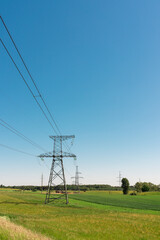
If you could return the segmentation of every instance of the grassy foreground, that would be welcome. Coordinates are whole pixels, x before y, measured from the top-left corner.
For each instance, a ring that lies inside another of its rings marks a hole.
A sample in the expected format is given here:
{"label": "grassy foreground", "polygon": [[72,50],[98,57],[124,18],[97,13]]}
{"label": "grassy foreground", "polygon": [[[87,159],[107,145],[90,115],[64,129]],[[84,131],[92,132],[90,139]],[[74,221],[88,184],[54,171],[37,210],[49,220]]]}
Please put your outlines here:
{"label": "grassy foreground", "polygon": [[[160,194],[150,194],[135,196],[124,196],[120,193],[108,192],[89,192],[75,195],[75,194],[69,195],[70,203],[68,206],[64,205],[55,205],[51,204],[47,205],[43,204],[45,196],[44,194],[27,192],[22,193],[17,191],[0,191],[0,239],[5,240],[9,240],[13,239],[17,240],[30,239],[54,239],[61,240],[82,239],[127,240],[133,239],[148,240],[160,239]],[[16,230],[14,236],[12,235],[13,229],[20,229],[20,231]]]}

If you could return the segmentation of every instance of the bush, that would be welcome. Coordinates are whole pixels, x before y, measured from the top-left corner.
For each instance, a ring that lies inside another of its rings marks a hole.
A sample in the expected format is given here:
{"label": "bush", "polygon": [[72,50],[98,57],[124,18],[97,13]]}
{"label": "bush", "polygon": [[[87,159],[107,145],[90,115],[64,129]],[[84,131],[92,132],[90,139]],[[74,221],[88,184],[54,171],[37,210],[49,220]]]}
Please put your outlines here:
{"label": "bush", "polygon": [[129,194],[131,195],[137,195],[136,192],[132,192],[132,193]]}

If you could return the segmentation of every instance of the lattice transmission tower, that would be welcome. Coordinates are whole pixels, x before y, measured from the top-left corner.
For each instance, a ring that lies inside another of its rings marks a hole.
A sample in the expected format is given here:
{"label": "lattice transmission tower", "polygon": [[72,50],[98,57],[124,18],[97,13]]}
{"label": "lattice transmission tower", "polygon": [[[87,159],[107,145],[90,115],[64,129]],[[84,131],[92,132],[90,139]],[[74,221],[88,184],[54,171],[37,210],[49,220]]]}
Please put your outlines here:
{"label": "lattice transmission tower", "polygon": [[119,186],[120,188],[121,186],[122,182],[121,184],[122,179],[122,175],[120,171],[119,170],[119,174],[117,178],[118,178]]}
{"label": "lattice transmission tower", "polygon": [[80,171],[79,173],[78,166],[76,166],[76,170],[75,177],[70,177],[75,180],[74,183],[76,187],[76,189],[79,193],[80,191],[79,185],[80,185],[79,179],[82,178],[84,178],[78,175],[82,173]]}
{"label": "lattice transmission tower", "polygon": [[[46,194],[45,203],[46,204],[50,202],[61,201],[66,203],[67,205],[68,203],[68,196],[66,183],[64,169],[63,162],[63,158],[66,158],[71,157],[76,158],[76,155],[67,152],[63,152],[63,142],[69,139],[73,139],[76,137],[73,135],[69,135],[71,136],[50,136],[51,140],[52,138],[54,142],[53,147],[53,153],[51,152],[43,154],[42,154],[38,157],[43,158],[52,158],[52,161],[50,173],[48,184],[48,189]],[[51,193],[51,190],[58,190],[56,189],[60,190],[60,193],[59,194]]]}

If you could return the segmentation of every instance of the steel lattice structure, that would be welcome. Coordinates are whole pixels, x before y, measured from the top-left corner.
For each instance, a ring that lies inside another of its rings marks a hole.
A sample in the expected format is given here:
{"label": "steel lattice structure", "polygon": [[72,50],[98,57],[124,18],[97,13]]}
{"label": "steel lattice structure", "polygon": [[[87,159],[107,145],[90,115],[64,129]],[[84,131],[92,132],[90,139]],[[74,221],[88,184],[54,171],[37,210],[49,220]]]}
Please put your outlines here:
{"label": "steel lattice structure", "polygon": [[[73,157],[74,158],[77,156],[75,155],[67,152],[63,152],[62,147],[63,149],[63,142],[66,140],[75,138],[74,134],[70,136],[50,136],[50,138],[52,138],[54,142],[53,149],[53,153],[51,152],[43,154],[42,154],[38,157],[43,158],[52,158],[52,161],[50,173],[48,184],[48,190],[46,194],[45,204],[46,204],[52,201],[54,202],[57,201],[61,201],[66,202],[67,205],[68,203],[68,196],[66,182],[65,178],[63,162],[63,158]],[[58,194],[51,194],[51,187],[52,189],[52,186],[55,191],[56,189],[57,185],[59,190],[60,188],[60,193]]]}
{"label": "steel lattice structure", "polygon": [[78,191],[79,194],[80,192],[79,186],[80,184],[79,179],[84,177],[81,177],[78,175],[82,173],[80,171],[79,173],[78,166],[76,166],[76,170],[75,177],[70,177],[75,180],[74,185],[75,183],[76,191]]}

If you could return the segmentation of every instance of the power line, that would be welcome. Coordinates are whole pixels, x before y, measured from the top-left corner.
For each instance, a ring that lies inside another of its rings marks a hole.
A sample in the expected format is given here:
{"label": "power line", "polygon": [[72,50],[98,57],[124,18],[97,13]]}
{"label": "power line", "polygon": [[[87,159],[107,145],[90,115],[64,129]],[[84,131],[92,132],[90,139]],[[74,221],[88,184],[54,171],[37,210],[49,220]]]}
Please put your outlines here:
{"label": "power line", "polygon": [[[57,135],[57,132],[48,118],[46,114],[40,104],[37,100],[28,84],[26,81],[26,80],[22,74],[20,70],[13,59],[4,43],[3,42],[1,38],[0,41],[2,44],[8,55],[12,61],[14,65],[19,73],[21,77],[25,83],[33,97],[43,113],[48,121],[52,127],[53,129],[56,133]],[[68,149],[70,148],[66,145]],[[11,131],[13,132],[12,129]],[[20,152],[22,152],[21,150]]]}
{"label": "power line", "polygon": [[[56,134],[59,135],[57,134],[62,135],[62,134],[54,118],[49,109],[36,84],[35,81],[32,76],[22,56],[19,51],[17,46],[11,35],[11,34],[6,25],[1,15],[0,17],[0,21],[1,19],[2,23],[6,30],[15,48],[24,66],[27,71],[29,76],[30,76],[31,80],[33,83],[38,93],[38,97],[40,97],[46,109],[54,124],[57,130],[57,131],[56,131],[51,122],[44,111],[40,104],[37,100],[30,88],[26,81],[25,82],[24,77],[21,76],[23,79],[28,88],[35,100],[39,106],[41,110],[45,116],[47,120]],[[67,143],[65,141],[64,143],[65,145],[68,150],[69,152],[70,150],[70,149]],[[1,40],[2,43],[9,56],[11,57],[11,56]],[[15,62],[12,61],[17,69]],[[14,58],[10,58],[12,59]],[[58,131],[58,134],[57,133]]]}
{"label": "power line", "polygon": [[[57,136],[55,137],[62,137],[57,134],[62,135],[60,130],[56,122],[47,105],[38,88],[26,64],[15,43],[4,21],[0,15],[0,20],[2,21],[3,25],[7,32],[19,56],[31,80],[35,88],[34,91],[30,86],[26,80],[20,69],[14,60],[1,38],[0,41],[4,48],[7,54],[11,60],[21,77],[26,85],[32,96],[41,110],[46,119],[56,134]],[[31,140],[26,137],[18,131],[7,124],[5,125],[1,123],[0,124],[15,134],[29,142],[33,145],[35,146],[39,146]],[[33,156],[35,155],[30,154],[20,150],[1,144],[0,145],[11,150],[15,151],[29,155]],[[66,185],[64,175],[64,170],[63,165],[62,163],[63,176],[63,180],[65,188],[66,202],[67,204],[68,200]],[[70,152],[70,149],[68,145],[64,142],[65,145]],[[41,101],[36,100],[38,96]],[[33,93],[35,92],[39,94],[38,95],[37,97],[36,94]],[[62,149],[62,144],[63,140],[61,143],[61,147]],[[72,155],[70,154],[66,155],[68,156]],[[56,174],[60,174],[59,172]],[[36,88],[36,92],[35,90]]]}
{"label": "power line", "polygon": [[2,144],[0,144],[0,146],[2,146],[3,147],[11,150],[14,151],[25,154],[30,156],[34,156],[35,158],[35,155],[22,151],[18,149],[13,148],[9,146]]}
{"label": "power line", "polygon": [[29,70],[25,62],[24,61],[24,60],[18,49],[18,48],[15,43],[5,23],[2,17],[0,15],[0,18],[10,38],[20,58],[30,77],[38,93],[38,94],[42,101],[49,114],[57,129],[60,135],[61,133],[57,124],[53,117],[53,116],[50,111],[39,90]]}
{"label": "power line", "polygon": [[22,74],[20,70],[13,59],[7,48],[1,38],[0,41],[2,44],[8,55],[16,68],[19,73],[21,77],[25,83],[31,94],[34,99],[44,115],[47,120],[51,126],[52,128],[55,132],[57,135],[57,132],[51,122],[48,118],[42,107],[35,96],[33,92],[29,86],[26,80]]}
{"label": "power line", "polygon": [[[33,78],[23,58],[18,49],[17,44],[16,46],[14,39],[13,41],[13,37],[12,37],[10,32],[7,27],[1,15],[0,18],[2,22],[2,23],[6,30],[14,46],[22,62],[30,77],[38,93],[38,95],[41,99],[49,115],[54,123],[57,130],[60,135],[62,135],[60,130],[55,120],[54,119],[54,118],[49,109],[37,86],[34,79]],[[39,103],[36,99],[34,95],[32,94],[37,103],[41,109],[47,120],[50,124],[53,129],[57,135],[58,135],[53,126],[49,120],[47,116]],[[70,149],[66,142],[64,142],[65,145],[70,152]],[[25,82],[28,88],[29,88],[28,84]]]}
{"label": "power line", "polygon": [[[23,134],[14,128],[6,122],[0,118],[0,122],[1,120],[0,125],[1,125],[13,133],[29,143],[34,146],[44,151],[44,150],[46,151],[45,149],[38,144],[28,138]],[[2,122],[4,123],[1,123]]]}

